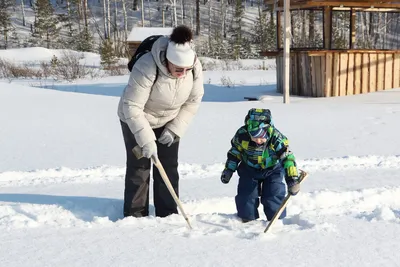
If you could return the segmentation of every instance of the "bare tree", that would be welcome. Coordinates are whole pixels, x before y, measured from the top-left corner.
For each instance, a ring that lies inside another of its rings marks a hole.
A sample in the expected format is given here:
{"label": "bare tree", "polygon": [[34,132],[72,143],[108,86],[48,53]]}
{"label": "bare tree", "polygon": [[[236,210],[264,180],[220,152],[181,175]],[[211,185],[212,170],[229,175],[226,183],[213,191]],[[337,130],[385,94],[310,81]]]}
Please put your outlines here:
{"label": "bare tree", "polygon": [[305,45],[307,42],[307,30],[309,29],[306,29],[306,16],[307,12],[306,10],[302,10],[296,14],[299,16],[301,16],[301,35],[299,39],[301,48],[302,47],[305,47]]}
{"label": "bare tree", "polygon": [[196,0],[196,35],[199,36],[200,34],[200,0]]}
{"label": "bare tree", "polygon": [[184,1],[185,0],[181,0],[180,2],[181,14],[181,23],[183,26],[184,22],[184,3],[183,5]]}
{"label": "bare tree", "polygon": [[132,8],[135,12],[136,11],[139,9],[138,6],[138,0],[133,0],[133,4]]}
{"label": "bare tree", "polygon": [[81,1],[79,0],[77,1],[76,2],[77,6],[78,20],[78,31],[81,32],[81,22],[82,16],[81,5]]}
{"label": "bare tree", "polygon": [[150,28],[152,26],[151,13],[151,11],[150,0],[147,1],[148,5],[148,12],[149,22]]}
{"label": "bare tree", "polygon": [[316,45],[315,38],[315,15],[314,10],[310,10],[309,13],[309,39],[312,44],[315,48]]}
{"label": "bare tree", "polygon": [[190,8],[190,26],[193,31],[194,28],[193,18],[194,16],[194,9],[192,5]]}
{"label": "bare tree", "polygon": [[110,0],[106,0],[107,10],[107,26],[108,38],[111,38],[111,17],[110,13],[111,15],[110,6]]}
{"label": "bare tree", "polygon": [[182,10],[182,22],[185,17],[186,19],[186,5],[185,0],[181,0]]}
{"label": "bare tree", "polygon": [[146,26],[145,25],[144,12],[144,0],[141,0],[141,15],[142,27]]}
{"label": "bare tree", "polygon": [[122,9],[124,20],[124,36],[125,40],[127,39],[128,35],[128,24],[127,15],[126,4],[125,0],[121,0],[122,2]]}
{"label": "bare tree", "polygon": [[209,44],[209,48],[211,46],[212,34],[212,30],[211,32],[212,26],[212,5],[211,0],[208,1],[209,8],[208,10],[209,20],[208,24],[209,24],[208,35],[209,41],[208,39]]}
{"label": "bare tree", "polygon": [[170,1],[172,8],[172,26],[175,27],[177,26],[177,15],[176,4],[176,0],[170,0]]}
{"label": "bare tree", "polygon": [[21,0],[21,5],[22,17],[22,21],[24,22],[22,22],[24,27],[26,26],[25,11],[25,7],[24,0]]}
{"label": "bare tree", "polygon": [[104,38],[107,39],[109,38],[109,34],[107,24],[107,8],[106,1],[109,1],[107,0],[103,0],[103,14],[104,30]]}
{"label": "bare tree", "polygon": [[113,26],[114,40],[114,44],[118,43],[117,42],[118,36],[118,26],[117,19],[118,13],[117,0],[114,0],[114,21]]}
{"label": "bare tree", "polygon": [[223,38],[226,38],[227,34],[226,24],[227,14],[227,3],[223,1],[225,0],[220,0],[221,6],[220,5],[221,19],[221,36],[223,36]]}
{"label": "bare tree", "polygon": [[88,27],[88,5],[87,0],[82,0],[83,2],[82,9],[83,7],[83,13],[84,21],[85,29],[88,29],[89,25]]}

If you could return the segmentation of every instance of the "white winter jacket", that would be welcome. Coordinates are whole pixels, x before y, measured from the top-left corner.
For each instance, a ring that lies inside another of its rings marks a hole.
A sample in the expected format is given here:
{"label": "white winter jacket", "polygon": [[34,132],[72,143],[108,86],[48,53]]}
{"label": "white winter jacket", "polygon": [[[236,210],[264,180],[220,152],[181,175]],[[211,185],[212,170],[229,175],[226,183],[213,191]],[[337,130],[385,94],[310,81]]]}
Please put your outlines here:
{"label": "white winter jacket", "polygon": [[[166,51],[168,43],[168,37],[161,37],[153,44],[152,51],[142,56],[135,64],[130,75],[128,83],[124,90],[119,103],[118,110],[118,115],[121,121],[127,123],[139,146],[143,147],[145,144],[157,139],[152,129],[165,126],[179,137],[183,136],[198,109],[204,93],[202,67],[200,61],[196,58],[193,70],[186,73],[185,77],[177,78],[173,77],[169,72],[167,68]],[[158,76],[156,80],[157,71],[158,67]]]}

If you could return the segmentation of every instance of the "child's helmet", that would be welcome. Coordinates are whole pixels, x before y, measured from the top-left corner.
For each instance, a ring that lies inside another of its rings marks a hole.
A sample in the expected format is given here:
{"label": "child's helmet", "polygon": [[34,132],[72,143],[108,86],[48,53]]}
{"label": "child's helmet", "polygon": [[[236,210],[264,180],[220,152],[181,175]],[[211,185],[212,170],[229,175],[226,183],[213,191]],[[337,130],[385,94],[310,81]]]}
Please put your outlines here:
{"label": "child's helmet", "polygon": [[271,124],[272,126],[272,118],[271,113],[269,109],[259,109],[253,108],[248,111],[248,113],[245,118],[245,124],[250,135],[251,136],[255,138],[265,138],[267,134],[267,129]]}

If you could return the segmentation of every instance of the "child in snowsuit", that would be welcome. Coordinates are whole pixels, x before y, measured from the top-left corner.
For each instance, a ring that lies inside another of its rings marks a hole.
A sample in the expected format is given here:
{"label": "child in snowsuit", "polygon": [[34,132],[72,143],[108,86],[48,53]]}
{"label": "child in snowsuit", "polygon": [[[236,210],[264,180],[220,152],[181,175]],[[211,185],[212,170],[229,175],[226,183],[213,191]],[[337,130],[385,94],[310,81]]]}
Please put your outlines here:
{"label": "child in snowsuit", "polygon": [[[298,172],[294,156],[289,149],[288,139],[273,126],[270,110],[266,109],[250,109],[245,119],[245,125],[239,128],[231,141],[232,146],[227,155],[228,158],[221,176],[222,183],[227,184],[230,180],[233,174],[237,169],[239,177],[239,182],[235,199],[238,217],[244,222],[259,219],[258,207],[260,203],[259,195],[267,218],[270,221],[280,206],[286,194],[286,186],[288,186],[288,194],[295,195],[300,191],[300,185],[298,181]],[[281,219],[286,216],[286,210],[284,210],[279,218]],[[285,178],[286,184],[283,182]]]}

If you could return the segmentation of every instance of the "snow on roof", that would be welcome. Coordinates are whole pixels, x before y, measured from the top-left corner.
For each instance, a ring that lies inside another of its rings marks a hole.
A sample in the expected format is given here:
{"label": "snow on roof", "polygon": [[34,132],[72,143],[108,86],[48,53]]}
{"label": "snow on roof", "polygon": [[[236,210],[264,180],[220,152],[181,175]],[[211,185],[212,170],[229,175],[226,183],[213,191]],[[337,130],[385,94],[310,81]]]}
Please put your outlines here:
{"label": "snow on roof", "polygon": [[152,35],[170,35],[172,32],[173,28],[153,27],[134,27],[131,31],[127,39],[127,41],[142,41],[146,38]]}

